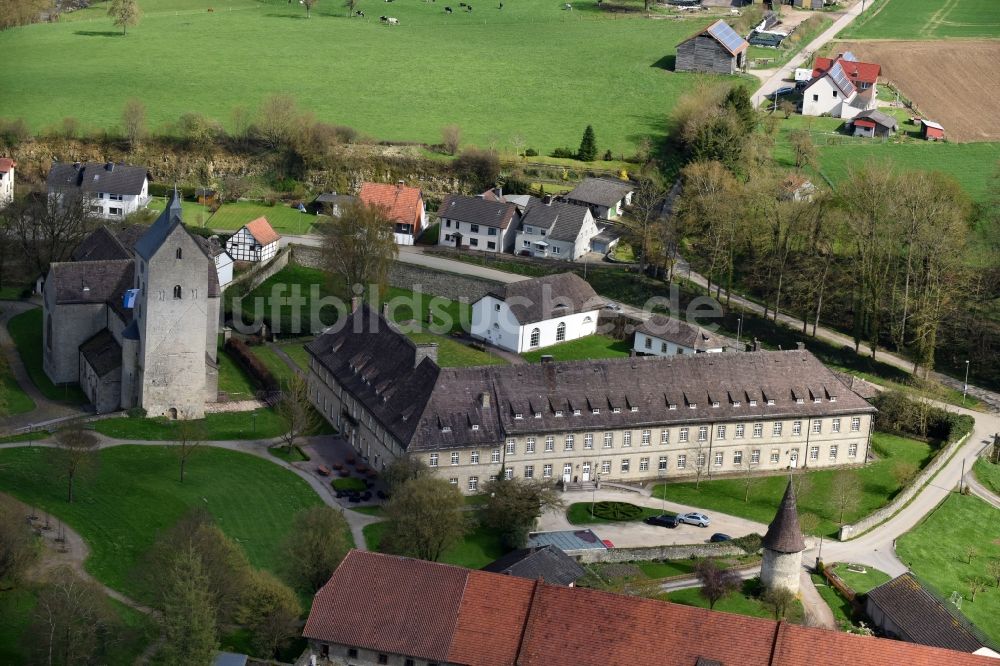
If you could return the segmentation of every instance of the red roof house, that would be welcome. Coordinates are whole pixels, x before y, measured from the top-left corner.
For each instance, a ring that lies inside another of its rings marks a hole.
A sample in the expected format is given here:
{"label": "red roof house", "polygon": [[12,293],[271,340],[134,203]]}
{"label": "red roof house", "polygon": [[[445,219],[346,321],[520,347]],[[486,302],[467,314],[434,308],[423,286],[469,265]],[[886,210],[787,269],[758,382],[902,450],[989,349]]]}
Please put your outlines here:
{"label": "red roof house", "polygon": [[817,57],[812,72],[812,78],[803,93],[802,115],[827,115],[849,119],[861,112],[875,109],[877,81],[881,71],[881,65],[859,61],[849,52],[832,59]]}
{"label": "red roof house", "polygon": [[226,243],[226,251],[237,261],[249,261],[253,262],[268,261],[278,253],[280,236],[273,228],[265,217],[260,217],[247,223],[234,234]]}
{"label": "red roof house", "polygon": [[400,181],[396,184],[387,184],[368,182],[363,183],[358,198],[367,205],[375,205],[383,207],[395,225],[396,243],[411,246],[425,224],[426,214],[422,193],[419,188],[407,187]]}
{"label": "red roof house", "polygon": [[944,140],[944,127],[937,122],[921,119],[921,136],[926,140]]}

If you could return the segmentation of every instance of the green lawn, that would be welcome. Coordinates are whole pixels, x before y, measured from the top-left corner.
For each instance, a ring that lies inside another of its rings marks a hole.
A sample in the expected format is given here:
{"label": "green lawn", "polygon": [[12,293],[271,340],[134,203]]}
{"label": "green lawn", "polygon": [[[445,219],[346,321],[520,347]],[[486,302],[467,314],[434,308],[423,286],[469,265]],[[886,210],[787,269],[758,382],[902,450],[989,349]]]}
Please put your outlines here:
{"label": "green lawn", "polygon": [[[212,441],[255,439],[266,439],[279,436],[285,431],[284,423],[274,411],[269,409],[258,409],[250,412],[231,412],[207,414],[203,421],[206,439]],[[164,418],[139,418],[119,417],[94,421],[93,426],[96,431],[109,437],[125,440],[176,440],[177,421],[170,421]]]}
{"label": "green lawn", "polygon": [[836,624],[841,631],[846,630],[853,626],[852,616],[853,610],[851,604],[847,599],[840,595],[838,591],[828,584],[825,578],[819,574],[810,574],[811,579],[820,595],[832,611]]}
{"label": "green lawn", "polygon": [[339,478],[331,480],[331,486],[336,490],[340,490],[347,491],[352,490],[363,491],[367,489],[367,486],[362,479],[351,477],[347,477],[345,478]]}
{"label": "green lawn", "polygon": [[5,356],[0,353],[0,388],[2,392],[0,396],[0,417],[9,416],[28,412],[34,409],[36,405],[32,398],[23,391],[14,376]]}
{"label": "green lawn", "polygon": [[[361,2],[369,18],[346,18],[341,2],[318,3],[308,21],[301,5],[280,0],[224,0],[211,3],[214,13],[195,0],[139,0],[145,16],[123,37],[106,16],[106,2],[66,16],[73,20],[15,28],[0,33],[0,48],[7,56],[0,78],[4,117],[23,117],[37,130],[73,115],[85,126],[118,127],[125,99],[136,97],[145,103],[151,128],[171,123],[186,112],[200,112],[229,126],[234,106],[256,108],[262,99],[274,92],[292,93],[300,107],[327,122],[352,126],[379,139],[439,142],[443,125],[458,124],[466,144],[488,145],[492,136],[505,149],[515,133],[544,154],[559,146],[577,147],[585,125],[593,123],[599,150],[630,154],[640,137],[659,132],[676,99],[703,79],[700,74],[676,74],[668,68],[677,43],[708,22],[703,16],[665,21],[647,19],[639,13],[606,13],[595,3],[585,3],[565,12],[561,3],[536,0],[508,4],[499,12],[496,4],[447,15],[437,3],[396,3],[390,13],[401,21],[397,27],[380,24],[378,14],[387,11],[382,3]],[[51,53],[74,53],[57,72],[47,62]],[[109,71],[131,84],[109,88],[98,83]],[[497,90],[532,89],[531,103]],[[400,100],[420,113],[400,113]],[[630,0],[626,4],[638,10],[643,4]]]}
{"label": "green lawn", "polygon": [[[787,484],[787,475],[780,475],[757,478],[753,483],[749,502],[744,502],[745,484],[742,478],[702,481],[699,490],[694,482],[686,482],[656,485],[653,495],[661,498],[664,490],[669,501],[743,517],[766,524],[772,520]],[[899,492],[901,486],[891,472],[894,462],[898,460],[910,462],[922,467],[928,462],[933,449],[926,443],[876,432],[872,439],[889,455],[856,470],[863,488],[857,509],[845,513],[845,522],[852,522],[883,506]],[[839,512],[830,504],[831,486],[836,470],[807,471],[807,488],[797,496],[799,515],[810,513],[820,518],[815,534],[835,536],[839,529]]]}
{"label": "green lawn", "polygon": [[27,432],[4,437],[0,437],[0,444],[5,443],[14,443],[39,440],[51,436],[51,433],[47,431],[38,431],[29,433]]}
{"label": "green lawn", "polygon": [[[971,577],[989,578],[984,569],[988,560],[1000,558],[1000,511],[976,497],[952,494],[911,531],[899,538],[896,543],[896,553],[908,567],[940,596],[947,600],[954,590],[965,596],[960,611],[996,642],[1000,640],[1000,591],[991,579],[988,587],[972,603],[968,582]],[[971,546],[978,551],[969,564],[966,549]]]}
{"label": "green lawn", "polygon": [[858,594],[863,594],[892,578],[886,573],[868,566],[864,565],[866,572],[862,573],[856,572],[849,570],[847,563],[838,563],[830,566],[837,575]]}
{"label": "green lawn", "polygon": [[462,342],[442,336],[426,333],[411,333],[407,335],[416,343],[434,343],[438,344],[437,362],[440,367],[462,367],[496,365],[503,365],[507,362],[498,356],[477,350]]}
{"label": "green lawn", "polygon": [[278,345],[295,363],[301,370],[308,370],[309,366],[309,356],[304,348],[308,341],[302,342],[296,342]]}
{"label": "green lawn", "polygon": [[645,561],[637,562],[636,564],[645,576],[651,579],[657,579],[690,574],[694,572],[695,566],[695,560],[665,560],[663,561]]}
{"label": "green lawn", "polygon": [[286,385],[295,375],[294,371],[269,345],[259,345],[251,347],[251,352],[268,368],[281,385]]}
{"label": "green lawn", "polygon": [[979,37],[1000,37],[1000,4],[992,0],[955,0],[948,2],[937,0],[880,0],[846,28],[838,37],[842,39],[940,39],[952,37],[968,38]]}
{"label": "green lawn", "polygon": [[35,308],[10,319],[8,323],[8,330],[16,345],[22,361],[31,379],[42,394],[52,400],[63,401],[75,404],[87,403],[86,397],[77,384],[55,386],[45,373],[43,368],[42,331],[42,309]]}
{"label": "green lawn", "polygon": [[226,393],[233,399],[249,399],[254,397],[257,388],[255,382],[236,360],[221,348],[218,353],[218,390]]}
{"label": "green lawn", "polygon": [[[715,604],[714,610],[759,618],[774,619],[773,613],[764,606],[757,596],[760,581],[754,580],[749,580],[744,582],[742,590],[731,595]],[[700,595],[700,588],[690,588],[669,592],[668,601],[684,605],[708,608],[708,602]],[[803,610],[800,602],[796,599],[786,619],[794,623],[801,623],[803,618]]]}
{"label": "green lawn", "polygon": [[[507,552],[500,540],[499,536],[480,526],[470,531],[462,541],[446,551],[439,561],[443,563],[466,567],[472,569],[478,569],[495,560]],[[363,528],[364,537],[369,550],[377,551],[388,522],[379,522],[368,525]]]}
{"label": "green lawn", "polygon": [[1000,496],[1000,465],[991,463],[985,459],[980,458],[974,465],[973,470],[977,480],[993,492]]}
{"label": "green lawn", "polygon": [[283,560],[280,544],[288,532],[293,514],[321,502],[305,481],[271,462],[247,454],[206,447],[189,460],[184,484],[178,482],[178,458],[168,447],[142,446],[123,446],[102,450],[93,473],[77,482],[75,503],[66,503],[64,483],[55,479],[50,450],[24,448],[0,450],[0,487],[24,502],[49,512],[82,534],[92,551],[85,568],[103,583],[139,599],[149,600],[149,593],[133,575],[143,553],[152,545],[158,532],[167,529],[192,508],[209,510],[220,527],[243,547],[252,565],[277,572]]}
{"label": "green lawn", "polygon": [[[301,212],[296,209],[281,203],[271,206],[262,202],[244,201],[225,203],[213,214],[206,207],[192,201],[183,201],[182,206],[185,222],[192,226],[205,227],[218,231],[236,231],[245,224],[259,217],[266,217],[269,223],[279,234],[292,235],[302,235],[310,232],[314,223],[324,218]],[[163,198],[156,198],[148,206],[155,210],[162,210],[165,205]]]}
{"label": "green lawn", "polygon": [[293,446],[289,452],[283,445],[273,446],[268,448],[269,453],[277,458],[289,463],[306,461],[310,460],[309,456],[305,454],[299,446]]}
{"label": "green lawn", "polygon": [[413,291],[395,287],[389,287],[383,296],[383,300],[389,303],[388,315],[390,320],[400,323],[414,320],[420,322],[422,329],[427,323],[428,314],[433,316],[433,330],[440,333],[463,330],[463,322],[467,331],[471,318],[471,307],[468,303],[449,299],[432,294]]}
{"label": "green lawn", "polygon": [[524,358],[531,363],[540,362],[542,355],[551,355],[557,361],[563,361],[627,357],[631,348],[631,342],[624,340],[616,340],[607,336],[599,335],[592,335],[523,354]]}
{"label": "green lawn", "polygon": [[[569,505],[566,512],[567,519],[571,524],[576,525],[605,524],[622,522],[604,518],[600,516],[596,516],[591,513],[591,502],[578,502]],[[660,515],[664,513],[668,515],[674,515],[674,512],[667,511],[646,507],[638,507],[642,510],[641,514],[634,520],[640,521],[647,517]]]}

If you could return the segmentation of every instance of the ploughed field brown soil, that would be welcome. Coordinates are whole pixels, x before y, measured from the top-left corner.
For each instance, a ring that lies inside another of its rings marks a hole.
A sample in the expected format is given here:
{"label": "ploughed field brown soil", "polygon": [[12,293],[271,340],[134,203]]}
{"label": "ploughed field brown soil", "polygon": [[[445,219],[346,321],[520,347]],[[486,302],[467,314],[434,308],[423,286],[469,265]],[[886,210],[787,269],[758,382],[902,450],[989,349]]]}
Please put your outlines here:
{"label": "ploughed field brown soil", "polygon": [[912,100],[925,117],[943,124],[948,140],[959,142],[1000,140],[1000,113],[997,109],[996,93],[1000,88],[1000,40],[945,40],[939,41],[861,41],[844,44],[842,50],[852,50],[861,60],[882,64],[881,80],[891,81],[906,96]]}

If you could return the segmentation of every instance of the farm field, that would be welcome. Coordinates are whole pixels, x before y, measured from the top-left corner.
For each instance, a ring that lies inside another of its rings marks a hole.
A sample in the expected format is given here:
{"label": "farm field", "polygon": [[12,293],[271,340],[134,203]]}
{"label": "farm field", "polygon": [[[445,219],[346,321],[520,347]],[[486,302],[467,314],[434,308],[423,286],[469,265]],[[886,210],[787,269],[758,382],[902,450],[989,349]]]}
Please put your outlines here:
{"label": "farm field", "polygon": [[992,0],[881,0],[878,5],[858,18],[842,32],[841,38],[883,39],[924,39],[1000,37],[1000,4]]}
{"label": "farm field", "polygon": [[[213,4],[211,13],[197,0],[140,0],[145,16],[123,37],[105,15],[106,1],[72,15],[60,23],[34,25],[0,32],[0,48],[8,55],[0,75],[0,117],[24,117],[36,131],[73,115],[86,127],[117,126],[125,100],[133,96],[145,102],[149,124],[157,129],[187,112],[199,112],[228,126],[234,107],[256,108],[271,93],[293,94],[300,108],[327,122],[350,126],[382,140],[439,142],[441,126],[459,124],[466,142],[486,146],[493,136],[505,147],[514,133],[522,135],[527,145],[545,153],[559,146],[577,147],[585,125],[594,124],[599,150],[630,154],[640,137],[658,132],[678,96],[698,83],[699,76],[669,72],[676,43],[710,20],[705,17],[666,21],[647,20],[637,13],[606,13],[593,2],[566,12],[561,3],[530,0],[508,3],[501,12],[493,2],[447,16],[441,3],[398,2],[390,9],[401,25],[381,25],[377,15],[387,11],[385,3],[363,0],[358,5],[369,17],[348,19],[340,2],[318,3],[308,21],[301,5],[280,0],[233,0]],[[75,54],[54,70],[49,53]],[[110,72],[127,86],[97,85]]]}

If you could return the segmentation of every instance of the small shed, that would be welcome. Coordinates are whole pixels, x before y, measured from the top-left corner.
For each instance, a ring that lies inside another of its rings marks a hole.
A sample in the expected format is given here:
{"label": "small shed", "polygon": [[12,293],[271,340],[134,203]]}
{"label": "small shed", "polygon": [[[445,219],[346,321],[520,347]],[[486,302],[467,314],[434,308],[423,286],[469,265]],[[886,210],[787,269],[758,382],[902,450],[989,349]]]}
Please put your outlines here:
{"label": "small shed", "polygon": [[870,110],[858,114],[851,122],[851,129],[854,136],[866,137],[870,138],[877,137],[883,137],[895,134],[898,130],[898,122],[895,118],[877,110]]}
{"label": "small shed", "polygon": [[786,36],[786,35],[774,32],[765,32],[754,30],[748,39],[748,43],[755,46],[777,48]]}
{"label": "small shed", "polygon": [[197,188],[195,191],[195,195],[199,204],[206,206],[210,206],[218,204],[218,194],[216,190],[209,188]]}
{"label": "small shed", "polygon": [[345,208],[357,201],[357,197],[348,195],[339,195],[336,191],[319,194],[309,205],[309,211],[317,215],[326,214],[339,218]]}
{"label": "small shed", "polygon": [[944,140],[944,127],[937,122],[921,119],[921,137],[926,140],[933,141],[937,141]]}
{"label": "small shed", "polygon": [[726,22],[720,19],[712,23],[677,45],[675,70],[727,74],[736,74],[746,68],[746,53],[750,44],[732,29]]}

